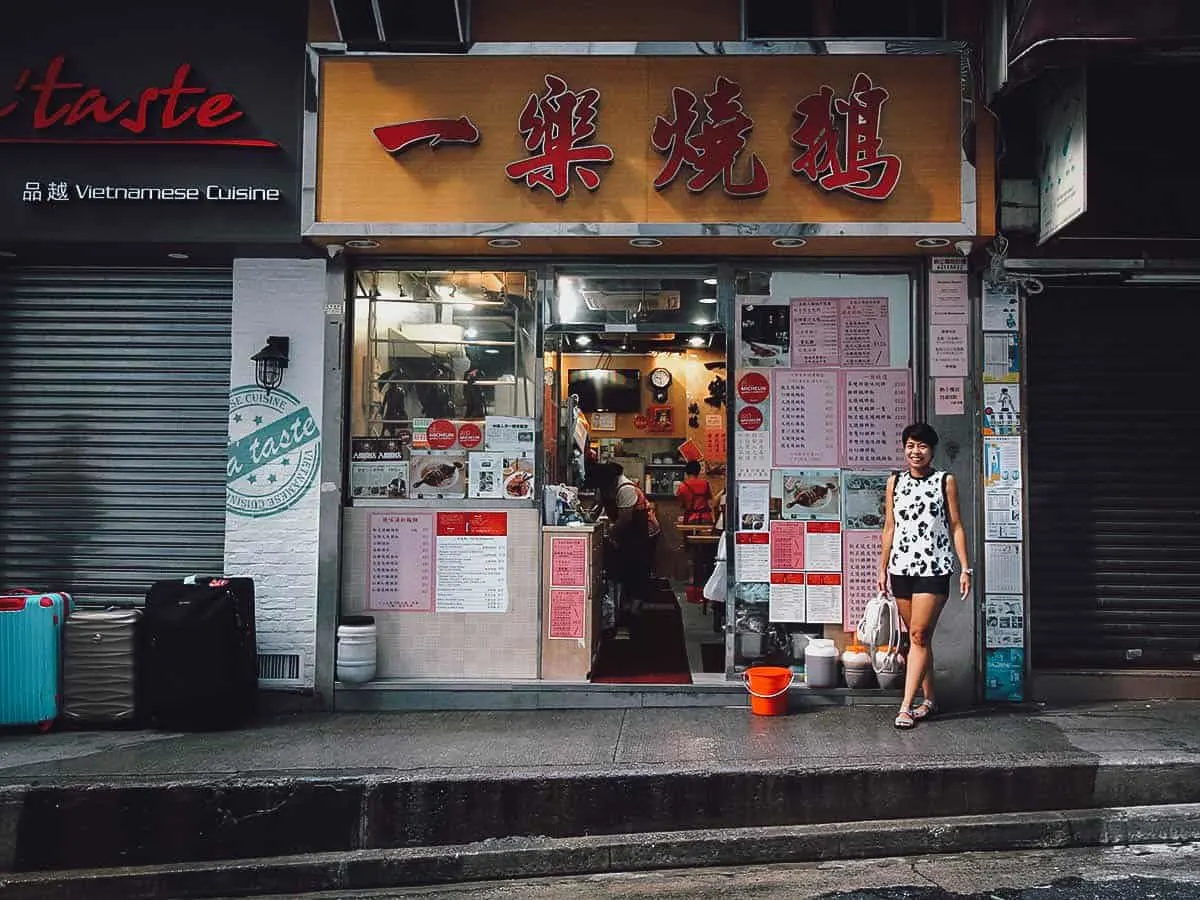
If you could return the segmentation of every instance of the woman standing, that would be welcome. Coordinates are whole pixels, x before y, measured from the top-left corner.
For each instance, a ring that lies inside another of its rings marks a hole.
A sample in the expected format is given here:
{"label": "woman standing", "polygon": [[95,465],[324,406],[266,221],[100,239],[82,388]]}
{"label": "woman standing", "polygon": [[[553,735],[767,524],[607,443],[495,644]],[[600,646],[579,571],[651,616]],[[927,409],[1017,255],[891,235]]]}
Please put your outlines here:
{"label": "woman standing", "polygon": [[[960,593],[964,600],[970,594],[972,570],[968,565],[966,536],[959,510],[957,483],[951,474],[933,469],[933,456],[939,439],[935,430],[923,422],[907,426],[902,435],[907,470],[894,474],[888,481],[878,585],[880,592],[890,588],[909,633],[910,642],[903,699],[894,725],[905,730],[936,712],[932,642],[936,624],[949,593],[955,558],[960,562]],[[918,687],[922,693],[922,702],[913,708]]]}

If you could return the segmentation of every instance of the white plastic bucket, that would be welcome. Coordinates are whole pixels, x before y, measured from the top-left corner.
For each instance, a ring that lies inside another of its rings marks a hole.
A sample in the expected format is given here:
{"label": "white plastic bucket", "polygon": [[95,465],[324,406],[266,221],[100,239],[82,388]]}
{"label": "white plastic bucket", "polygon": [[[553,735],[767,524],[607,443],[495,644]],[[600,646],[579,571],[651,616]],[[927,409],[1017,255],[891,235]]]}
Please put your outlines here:
{"label": "white plastic bucket", "polygon": [[369,616],[352,616],[344,618],[337,629],[336,676],[338,680],[347,683],[360,684],[374,680],[377,668],[377,630],[373,618]]}
{"label": "white plastic bucket", "polygon": [[834,640],[823,638],[812,638],[805,648],[805,664],[806,682],[810,688],[836,688],[839,682],[838,671],[838,653]]}

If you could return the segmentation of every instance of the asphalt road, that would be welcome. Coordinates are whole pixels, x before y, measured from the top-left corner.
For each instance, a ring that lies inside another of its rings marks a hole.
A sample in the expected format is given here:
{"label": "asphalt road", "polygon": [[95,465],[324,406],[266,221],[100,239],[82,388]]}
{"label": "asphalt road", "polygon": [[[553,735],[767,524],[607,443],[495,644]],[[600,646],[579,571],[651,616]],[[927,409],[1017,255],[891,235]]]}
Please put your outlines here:
{"label": "asphalt road", "polygon": [[318,893],[290,900],[399,900],[423,896],[435,900],[600,900],[797,900],[1061,900],[1200,900],[1200,843],[998,853],[977,853],[810,864],[681,870],[483,883],[377,891]]}

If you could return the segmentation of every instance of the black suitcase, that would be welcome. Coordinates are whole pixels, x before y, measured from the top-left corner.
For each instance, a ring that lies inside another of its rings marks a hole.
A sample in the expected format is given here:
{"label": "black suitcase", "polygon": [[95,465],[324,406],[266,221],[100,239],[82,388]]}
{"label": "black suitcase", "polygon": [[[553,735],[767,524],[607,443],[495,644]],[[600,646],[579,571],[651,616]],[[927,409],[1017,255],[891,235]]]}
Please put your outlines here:
{"label": "black suitcase", "polygon": [[201,578],[155,582],[147,593],[141,628],[140,693],[141,706],[153,726],[174,730],[228,729],[244,722],[255,712],[257,695],[257,666],[253,579],[249,578]]}

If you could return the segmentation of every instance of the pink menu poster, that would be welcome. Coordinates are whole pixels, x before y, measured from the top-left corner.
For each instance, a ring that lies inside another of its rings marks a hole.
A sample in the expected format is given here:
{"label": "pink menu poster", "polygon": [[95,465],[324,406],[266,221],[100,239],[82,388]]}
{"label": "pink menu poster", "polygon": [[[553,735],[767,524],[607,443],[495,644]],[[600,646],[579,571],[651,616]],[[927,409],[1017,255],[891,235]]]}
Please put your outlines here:
{"label": "pink menu poster", "polygon": [[843,538],[844,563],[843,570],[845,580],[843,596],[844,601],[843,622],[845,631],[854,631],[864,612],[867,604],[877,594],[877,581],[882,544],[882,531],[851,530],[845,532]]}
{"label": "pink menu poster", "polygon": [[581,537],[552,537],[551,542],[551,584],[555,586],[572,587],[586,587],[587,558],[589,547],[589,539]]}
{"label": "pink menu poster", "polygon": [[799,572],[805,570],[805,522],[772,521],[770,525],[771,568],[772,572],[783,571]]}
{"label": "pink menu poster", "polygon": [[890,343],[888,298],[877,298],[846,298],[841,301],[839,333],[840,343],[840,359],[842,367],[861,368],[876,368],[890,366]]}
{"label": "pink menu poster", "polygon": [[838,298],[792,298],[791,303],[791,367],[837,367],[840,361],[839,344],[840,302]]}
{"label": "pink menu poster", "polygon": [[434,534],[434,514],[430,512],[406,512],[402,513],[371,513],[369,521],[369,555],[367,577],[367,608],[376,611],[433,612]]}
{"label": "pink menu poster", "polygon": [[585,590],[580,589],[550,589],[548,637],[552,639],[584,639]]}
{"label": "pink menu poster", "polygon": [[912,405],[910,372],[906,369],[845,371],[843,384],[846,433],[845,450],[842,463],[846,468],[892,468],[902,465],[901,433],[911,421]]}
{"label": "pink menu poster", "polygon": [[839,372],[832,370],[795,370],[775,369],[775,419],[772,425],[774,467],[839,466],[840,444]]}

